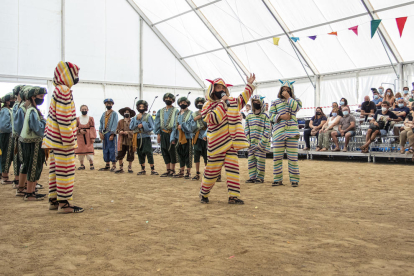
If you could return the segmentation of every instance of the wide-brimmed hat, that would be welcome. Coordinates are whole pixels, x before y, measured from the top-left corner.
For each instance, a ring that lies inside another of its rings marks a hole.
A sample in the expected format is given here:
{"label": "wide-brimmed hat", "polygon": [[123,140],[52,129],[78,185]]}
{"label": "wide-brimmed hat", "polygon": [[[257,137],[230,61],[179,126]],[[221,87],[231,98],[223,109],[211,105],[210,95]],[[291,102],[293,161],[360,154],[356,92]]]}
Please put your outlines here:
{"label": "wide-brimmed hat", "polygon": [[130,117],[134,117],[136,114],[136,112],[130,108],[128,107],[126,107],[121,109],[118,111],[124,118],[124,113],[127,111],[129,111],[130,115]]}

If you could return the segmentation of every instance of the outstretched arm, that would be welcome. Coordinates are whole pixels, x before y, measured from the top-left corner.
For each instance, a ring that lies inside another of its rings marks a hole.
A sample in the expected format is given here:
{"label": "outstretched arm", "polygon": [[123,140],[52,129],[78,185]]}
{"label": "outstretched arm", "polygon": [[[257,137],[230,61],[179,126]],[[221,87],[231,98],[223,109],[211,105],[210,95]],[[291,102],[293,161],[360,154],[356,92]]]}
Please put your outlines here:
{"label": "outstretched arm", "polygon": [[255,80],[255,74],[251,74],[250,77],[246,77],[247,80],[247,84],[244,91],[238,96],[238,105],[239,111],[243,109],[246,104],[247,104],[251,97],[255,88],[256,87],[252,84]]}

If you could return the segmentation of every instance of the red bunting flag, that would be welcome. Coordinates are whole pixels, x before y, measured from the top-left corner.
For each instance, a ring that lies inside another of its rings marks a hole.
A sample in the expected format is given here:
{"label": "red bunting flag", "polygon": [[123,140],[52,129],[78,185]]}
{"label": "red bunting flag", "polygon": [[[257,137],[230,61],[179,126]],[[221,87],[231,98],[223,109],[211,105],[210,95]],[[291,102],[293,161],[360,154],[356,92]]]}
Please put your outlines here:
{"label": "red bunting flag", "polygon": [[328,35],[336,35],[337,37],[337,32],[330,32],[332,33],[328,33]]}
{"label": "red bunting flag", "polygon": [[352,30],[358,37],[358,25],[353,27],[352,27],[347,30]]}
{"label": "red bunting flag", "polygon": [[407,18],[408,17],[399,17],[401,18],[396,18],[397,25],[400,35],[401,38],[403,30],[404,29]]}

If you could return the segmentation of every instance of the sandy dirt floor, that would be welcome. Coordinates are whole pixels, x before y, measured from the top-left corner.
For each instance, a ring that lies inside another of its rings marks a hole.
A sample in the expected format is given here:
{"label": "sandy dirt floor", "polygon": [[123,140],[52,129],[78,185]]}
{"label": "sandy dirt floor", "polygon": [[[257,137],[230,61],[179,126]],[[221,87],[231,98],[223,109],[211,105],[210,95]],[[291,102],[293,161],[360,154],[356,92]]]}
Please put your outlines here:
{"label": "sandy dirt floor", "polygon": [[[300,160],[302,179],[298,189],[288,186],[272,187],[272,161],[267,159],[266,183],[262,184],[243,184],[247,177],[247,159],[240,159],[242,187],[242,197],[247,204],[240,206],[227,205],[226,182],[218,183],[212,191],[209,205],[199,204],[198,194],[200,182],[148,176],[137,176],[138,162],[134,163],[134,174],[116,175],[110,172],[76,171],[74,203],[85,208],[85,213],[60,215],[48,210],[48,202],[24,202],[9,185],[0,185],[0,201],[2,208],[0,215],[0,275],[414,275],[414,193],[413,166]],[[161,173],[165,171],[161,155],[155,157],[157,171]],[[95,165],[97,169],[103,166],[102,153],[97,151]],[[48,168],[45,167],[40,183],[47,187]],[[288,184],[287,163],[285,159],[285,183]]]}

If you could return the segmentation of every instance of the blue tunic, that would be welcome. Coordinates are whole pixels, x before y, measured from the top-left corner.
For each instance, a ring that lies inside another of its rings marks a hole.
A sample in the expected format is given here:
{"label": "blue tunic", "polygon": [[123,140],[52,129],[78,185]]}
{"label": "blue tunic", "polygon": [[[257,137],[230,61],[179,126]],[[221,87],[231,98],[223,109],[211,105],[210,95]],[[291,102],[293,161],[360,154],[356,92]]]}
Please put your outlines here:
{"label": "blue tunic", "polygon": [[[186,139],[192,139],[194,135],[194,131],[196,130],[196,124],[193,118],[193,114],[190,110],[190,115],[188,115],[188,119],[186,122],[184,116],[185,112],[182,114],[179,113],[177,120],[178,125],[180,125],[182,130],[185,134]],[[180,139],[179,138],[179,130],[175,127],[171,135],[170,140],[171,141]]]}
{"label": "blue tunic", "polygon": [[29,123],[29,127],[36,135],[40,137],[44,137],[44,135],[46,124],[46,120],[43,118],[41,118],[40,122],[39,120],[35,110],[34,109],[31,113],[30,111]]}
{"label": "blue tunic", "polygon": [[0,132],[3,133],[11,133],[12,131],[11,116],[9,108],[3,107],[0,112]]}
{"label": "blue tunic", "polygon": [[171,108],[167,110],[165,108],[158,110],[155,120],[154,133],[156,134],[160,134],[161,130],[160,115],[161,110],[165,109],[164,114],[164,125],[167,126],[168,119],[170,114],[171,110],[175,110],[176,112],[176,113],[172,115],[172,119],[174,122],[172,132],[176,127],[176,125],[175,120],[176,116],[179,111],[176,109]]}
{"label": "blue tunic", "polygon": [[112,134],[115,135],[116,133],[117,126],[118,122],[118,115],[114,110],[110,116],[107,127],[107,129],[104,129],[105,125],[105,113],[107,112],[104,112],[100,120],[100,124],[99,131],[101,133],[107,132]]}
{"label": "blue tunic", "polygon": [[[141,139],[141,135],[143,139],[144,138],[150,137],[150,132],[154,130],[154,122],[152,116],[148,115],[147,118],[147,122],[142,120],[142,118],[139,120],[138,121],[137,116],[134,116],[131,121],[129,126],[132,131],[134,131],[137,127],[138,129],[138,125],[141,124],[143,125],[143,133],[137,133],[137,139]],[[143,116],[147,114],[145,113],[144,113]]]}
{"label": "blue tunic", "polygon": [[[25,113],[21,107],[19,107],[25,103],[22,103],[17,105],[15,104],[13,108],[13,114],[14,122],[13,120],[14,128],[14,133],[15,133],[20,136],[20,134],[23,128]],[[15,106],[17,106],[16,111],[14,110],[15,108]]]}

